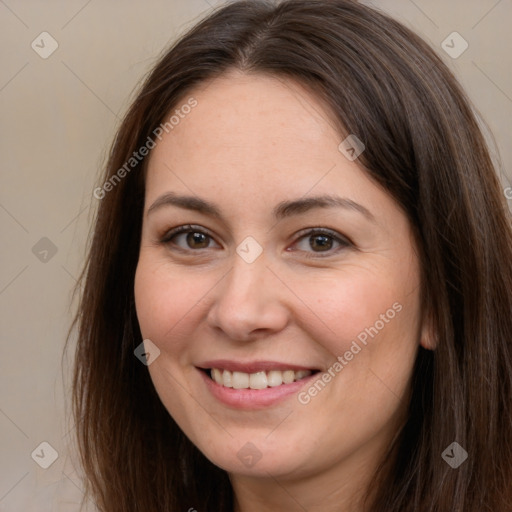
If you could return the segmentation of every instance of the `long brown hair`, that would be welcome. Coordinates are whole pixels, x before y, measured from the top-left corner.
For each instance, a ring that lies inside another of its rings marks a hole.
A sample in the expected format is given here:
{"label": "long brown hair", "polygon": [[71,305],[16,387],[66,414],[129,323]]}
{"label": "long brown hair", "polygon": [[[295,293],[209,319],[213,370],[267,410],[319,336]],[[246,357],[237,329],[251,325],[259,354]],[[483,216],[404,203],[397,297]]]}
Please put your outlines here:
{"label": "long brown hair", "polygon": [[[422,296],[425,318],[430,318],[438,341],[435,350],[419,349],[414,371],[408,418],[380,466],[368,510],[375,512],[491,512],[512,511],[512,229],[504,195],[468,99],[447,67],[423,40],[389,16],[350,0],[289,0],[280,2],[237,1],[215,11],[187,33],[159,61],[146,80],[118,130],[101,183],[108,182],[147,141],[173,108],[197,85],[233,68],[292,79],[309,88],[331,108],[341,139],[354,133],[367,147],[357,160],[372,179],[383,186],[406,212],[415,230],[422,270]],[[90,247],[80,281],[83,287],[72,329],[78,327],[73,384],[73,407],[80,458],[86,477],[87,492],[104,512],[233,511],[233,494],[228,475],[205,458],[176,425],[158,398],[146,367],[133,355],[142,339],[134,307],[134,280],[141,235],[146,157],[102,190]],[[467,461],[453,470],[441,455],[454,440],[468,452]]]}

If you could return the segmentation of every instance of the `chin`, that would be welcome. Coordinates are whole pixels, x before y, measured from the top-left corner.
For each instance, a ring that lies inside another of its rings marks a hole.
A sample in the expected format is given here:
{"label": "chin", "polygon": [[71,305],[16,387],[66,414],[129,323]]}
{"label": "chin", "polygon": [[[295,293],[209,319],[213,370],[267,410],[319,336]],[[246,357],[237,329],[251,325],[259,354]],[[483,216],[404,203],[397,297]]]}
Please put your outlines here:
{"label": "chin", "polygon": [[214,464],[229,473],[257,477],[282,477],[306,475],[314,470],[311,458],[306,457],[306,453],[302,448],[298,451],[296,442],[291,442],[289,437],[286,442],[276,439],[273,443],[260,435],[260,439],[245,440],[251,437],[246,435],[242,437],[230,439],[229,444],[224,440],[217,445],[211,442],[204,450],[202,446],[198,447],[206,457]]}

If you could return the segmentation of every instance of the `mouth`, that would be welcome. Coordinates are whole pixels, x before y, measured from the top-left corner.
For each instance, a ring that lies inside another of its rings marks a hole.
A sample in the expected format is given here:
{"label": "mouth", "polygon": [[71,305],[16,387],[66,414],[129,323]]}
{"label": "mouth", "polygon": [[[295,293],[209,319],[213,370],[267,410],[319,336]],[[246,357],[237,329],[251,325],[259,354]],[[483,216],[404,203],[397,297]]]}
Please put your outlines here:
{"label": "mouth", "polygon": [[284,400],[290,399],[295,395],[322,370],[316,368],[274,361],[255,361],[247,362],[224,359],[205,361],[196,367],[205,385],[205,389],[211,396],[224,405],[232,409],[257,410],[280,405]]}
{"label": "mouth", "polygon": [[239,371],[232,371],[222,368],[215,367],[213,368],[200,368],[210,379],[223,388],[260,390],[268,388],[275,388],[290,384],[307,378],[320,371],[315,369],[307,370],[295,370],[291,369],[281,370],[265,370],[250,373]]}

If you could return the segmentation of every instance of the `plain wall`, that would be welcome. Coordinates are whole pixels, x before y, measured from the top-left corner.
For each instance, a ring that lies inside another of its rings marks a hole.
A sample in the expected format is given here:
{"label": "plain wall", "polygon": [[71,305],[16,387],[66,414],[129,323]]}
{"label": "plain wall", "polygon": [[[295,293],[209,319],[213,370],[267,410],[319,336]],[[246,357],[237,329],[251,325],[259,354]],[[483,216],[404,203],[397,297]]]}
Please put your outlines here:
{"label": "plain wall", "polygon": [[[0,221],[3,239],[0,272],[1,331],[0,394],[0,512],[77,511],[82,487],[78,470],[73,467],[70,444],[72,423],[66,419],[65,401],[69,395],[70,358],[61,365],[62,351],[71,316],[70,293],[80,270],[96,199],[92,196],[106,152],[136,86],[164,49],[187,28],[221,2],[201,0],[80,0],[66,1],[6,0],[0,2],[0,54],[1,164]],[[393,15],[428,40],[455,73],[494,134],[503,164],[500,174],[504,190],[512,183],[512,148],[510,130],[512,107],[511,36],[512,2],[504,0],[377,0],[368,2]],[[467,50],[454,60],[441,48],[441,43],[455,30],[470,44]],[[51,454],[42,442],[50,443],[59,456],[47,470],[39,466],[31,456],[35,449],[41,461]],[[34,40],[39,52],[50,49],[50,40],[37,37],[45,30],[58,42],[58,49],[45,60],[30,46]]]}

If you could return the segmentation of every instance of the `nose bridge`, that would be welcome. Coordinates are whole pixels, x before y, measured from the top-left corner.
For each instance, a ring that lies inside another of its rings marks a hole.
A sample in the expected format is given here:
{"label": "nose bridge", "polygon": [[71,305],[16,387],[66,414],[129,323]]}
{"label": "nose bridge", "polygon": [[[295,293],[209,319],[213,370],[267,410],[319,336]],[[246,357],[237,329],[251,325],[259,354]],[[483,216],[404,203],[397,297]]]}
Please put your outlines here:
{"label": "nose bridge", "polygon": [[249,262],[238,254],[234,254],[231,269],[225,277],[222,284],[217,289],[208,316],[210,325],[222,329],[231,339],[246,340],[252,331],[259,330],[275,331],[281,329],[286,323],[286,312],[277,295],[278,291],[276,284],[272,284],[271,272],[267,267],[267,260],[262,253],[255,259]]}
{"label": "nose bridge", "polygon": [[233,258],[233,262],[231,270],[226,277],[226,281],[223,293],[223,297],[243,298],[252,296],[254,298],[264,292],[265,284],[267,280],[267,276],[268,270],[266,266],[267,262],[263,254],[252,260],[247,260],[242,256],[237,253]]}

